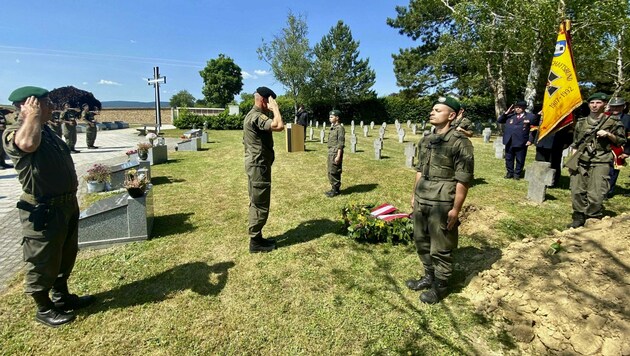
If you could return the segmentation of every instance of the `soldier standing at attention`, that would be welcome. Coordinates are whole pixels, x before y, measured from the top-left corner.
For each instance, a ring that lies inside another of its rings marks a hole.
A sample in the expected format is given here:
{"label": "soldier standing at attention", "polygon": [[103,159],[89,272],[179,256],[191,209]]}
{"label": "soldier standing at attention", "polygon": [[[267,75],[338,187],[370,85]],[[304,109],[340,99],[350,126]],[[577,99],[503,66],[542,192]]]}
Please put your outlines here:
{"label": "soldier standing at attention", "polygon": [[[248,179],[249,206],[248,223],[248,233],[250,238],[249,253],[268,252],[276,248],[274,239],[263,239],[262,230],[267,221],[269,212],[271,187],[271,169],[275,156],[273,148],[273,137],[272,132],[279,132],[284,130],[284,126],[277,102],[275,101],[276,95],[272,90],[266,87],[259,87],[254,94],[255,105],[244,118],[243,127],[244,161],[245,169]],[[274,114],[272,119],[268,116],[270,112]]]}
{"label": "soldier standing at attention", "polygon": [[339,124],[340,110],[332,110],[329,114],[329,119],[331,126],[327,144],[328,148],[328,158],[327,163],[328,177],[332,189],[324,194],[329,197],[333,197],[340,194],[342,167],[343,155],[343,151],[345,144],[345,128]]}
{"label": "soldier standing at attention", "polygon": [[[7,127],[7,121],[5,115],[8,113],[12,112],[12,111],[2,108],[0,108],[0,137],[1,137]],[[1,144],[0,146],[0,165],[1,169],[9,168],[13,168],[13,165],[8,164],[5,162],[6,154]]]}
{"label": "soldier standing at attention", "polygon": [[574,131],[573,147],[579,155],[577,169],[569,170],[573,212],[572,221],[567,227],[572,228],[583,226],[587,218],[602,218],[603,201],[610,188],[610,170],[613,164],[613,154],[611,150],[611,145],[623,146],[626,141],[625,129],[617,115],[608,114],[604,112],[608,97],[603,93],[595,93],[588,98],[590,112],[589,116],[577,120]]}
{"label": "soldier standing at attention", "polygon": [[81,120],[85,121],[87,125],[86,130],[86,143],[88,149],[97,149],[98,147],[94,145],[96,139],[97,133],[96,122],[94,117],[94,113],[89,111],[89,104],[82,104]]}
{"label": "soldier standing at attention", "polygon": [[71,153],[79,153],[81,152],[75,149],[77,137],[77,115],[78,109],[73,108],[72,109],[68,103],[64,103],[62,112],[60,114],[60,119],[63,123],[63,133],[66,143],[70,149]]}
{"label": "soldier standing at attention", "polygon": [[51,120],[47,123],[53,131],[54,132],[60,137],[62,136],[62,127],[60,117],[61,112],[59,111],[53,111]]}
{"label": "soldier standing at attention", "polygon": [[474,157],[472,143],[465,135],[450,126],[460,110],[460,103],[452,97],[441,97],[435,102],[430,115],[430,123],[435,126],[435,132],[422,137],[419,142],[417,172],[411,199],[414,223],[414,240],[417,252],[425,271],[425,276],[417,280],[406,280],[407,287],[416,291],[428,289],[420,295],[420,302],[431,304],[437,303],[447,295],[448,281],[452,273],[453,251],[458,245],[458,217],[466,197],[469,186],[473,179],[474,167]]}
{"label": "soldier standing at attention", "polygon": [[45,124],[51,118],[52,108],[47,89],[28,86],[17,89],[10,94],[9,99],[19,111],[18,121],[5,131],[2,140],[4,148],[14,163],[23,192],[17,205],[22,226],[23,238],[22,242],[24,259],[27,264],[25,280],[25,292],[32,296],[37,306],[36,320],[48,326],[55,327],[72,321],[76,316],[70,311],[84,307],[95,301],[93,296],[80,297],[69,293],[67,282],[74,266],[78,249],[78,224],[79,210],[76,195],[78,183],[74,165],[68,146]]}

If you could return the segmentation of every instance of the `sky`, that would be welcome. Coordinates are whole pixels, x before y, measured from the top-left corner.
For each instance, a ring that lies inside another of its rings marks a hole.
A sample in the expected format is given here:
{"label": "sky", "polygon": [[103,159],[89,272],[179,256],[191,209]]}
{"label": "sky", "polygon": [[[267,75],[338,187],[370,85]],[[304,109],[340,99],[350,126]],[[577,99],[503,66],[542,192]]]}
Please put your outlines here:
{"label": "sky", "polygon": [[186,90],[200,100],[203,82],[198,72],[221,53],[231,58],[243,70],[243,92],[253,93],[258,86],[268,86],[281,95],[286,89],[273,77],[269,65],[258,58],[256,51],[264,41],[269,42],[285,28],[288,12],[305,15],[309,32],[308,37],[311,48],[340,20],[350,27],[354,40],[359,42],[360,59],[369,59],[370,66],[376,73],[376,82],[373,88],[380,97],[399,91],[394,74],[392,55],[401,49],[413,46],[414,42],[386,24],[386,18],[395,16],[395,5],[408,5],[409,0],[323,0],[311,1],[191,0],[177,1],[155,0],[82,0],[30,1],[3,0],[0,7],[4,15],[0,23],[0,104],[8,104],[8,97],[15,88],[28,85],[39,86],[50,90],[69,85],[92,92],[99,101],[127,100],[149,102],[155,99],[154,88],[146,82],[153,74],[153,67],[157,66],[167,82],[160,86],[160,101],[168,101],[177,91]]}

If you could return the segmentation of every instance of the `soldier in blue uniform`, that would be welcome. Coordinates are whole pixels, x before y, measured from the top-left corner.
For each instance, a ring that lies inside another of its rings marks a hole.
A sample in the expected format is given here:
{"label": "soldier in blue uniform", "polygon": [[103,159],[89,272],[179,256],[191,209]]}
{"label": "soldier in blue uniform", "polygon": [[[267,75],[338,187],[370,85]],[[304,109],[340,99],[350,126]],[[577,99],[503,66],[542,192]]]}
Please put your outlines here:
{"label": "soldier in blue uniform", "polygon": [[505,146],[506,179],[521,179],[523,176],[523,170],[527,153],[527,149],[533,141],[530,131],[532,123],[536,120],[536,116],[525,111],[527,104],[523,100],[512,105],[505,113],[499,116],[496,122],[505,124],[503,138],[503,143]]}

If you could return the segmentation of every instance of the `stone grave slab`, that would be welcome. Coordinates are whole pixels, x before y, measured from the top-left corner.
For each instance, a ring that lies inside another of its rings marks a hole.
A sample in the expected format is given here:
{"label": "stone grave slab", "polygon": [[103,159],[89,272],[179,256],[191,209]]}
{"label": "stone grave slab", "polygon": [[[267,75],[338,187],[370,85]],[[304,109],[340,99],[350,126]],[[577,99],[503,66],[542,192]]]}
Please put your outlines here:
{"label": "stone grave slab", "polygon": [[126,192],[98,201],[80,213],[78,231],[79,247],[90,247],[105,246],[118,243],[146,240],[151,236],[154,212],[152,184],[148,184],[144,197],[132,198]]}
{"label": "stone grave slab", "polygon": [[527,198],[537,203],[541,203],[544,202],[547,187],[553,185],[554,181],[555,169],[550,168],[552,163],[546,162],[534,161],[531,165],[526,168],[525,176],[525,180],[529,182]]}
{"label": "stone grave slab", "polygon": [[416,146],[414,143],[410,142],[405,145],[404,154],[406,158],[406,160],[405,164],[407,168],[413,168],[415,165],[416,150]]}
{"label": "stone grave slab", "polygon": [[180,151],[199,151],[201,147],[201,137],[197,137],[186,140],[177,143],[177,150]]}

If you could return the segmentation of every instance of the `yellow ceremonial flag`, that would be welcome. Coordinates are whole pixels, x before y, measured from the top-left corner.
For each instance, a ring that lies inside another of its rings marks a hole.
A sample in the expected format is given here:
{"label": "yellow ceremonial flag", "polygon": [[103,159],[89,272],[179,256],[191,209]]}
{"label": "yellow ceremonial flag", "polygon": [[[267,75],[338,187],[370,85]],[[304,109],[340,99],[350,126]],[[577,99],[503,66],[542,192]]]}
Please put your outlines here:
{"label": "yellow ceremonial flag", "polygon": [[571,114],[573,110],[582,104],[582,99],[578,84],[572,51],[569,31],[571,22],[567,21],[561,23],[555,49],[544,95],[542,114],[543,120],[539,128],[539,134],[538,139],[540,140],[548,134],[567,125],[571,122],[572,118]]}

